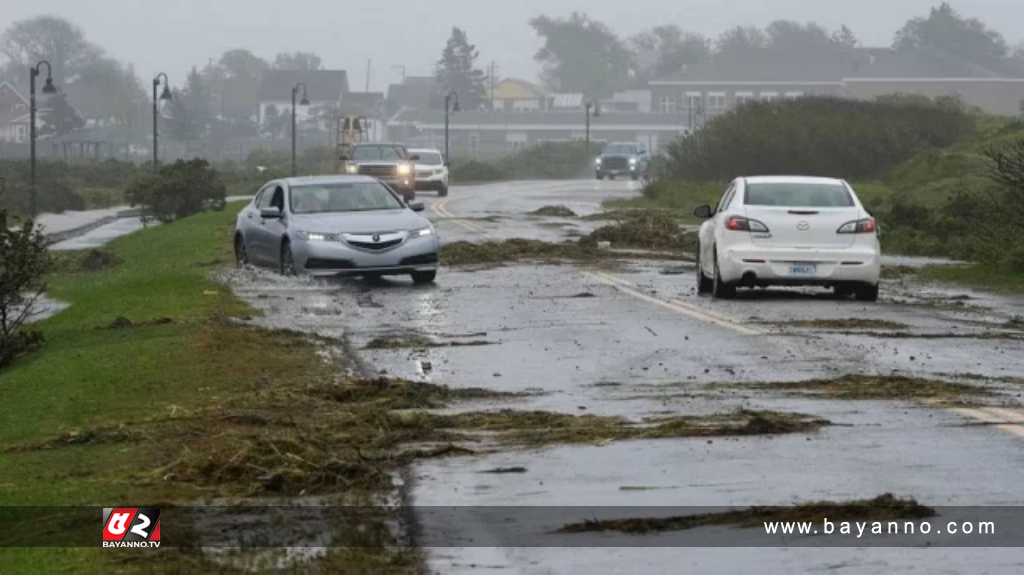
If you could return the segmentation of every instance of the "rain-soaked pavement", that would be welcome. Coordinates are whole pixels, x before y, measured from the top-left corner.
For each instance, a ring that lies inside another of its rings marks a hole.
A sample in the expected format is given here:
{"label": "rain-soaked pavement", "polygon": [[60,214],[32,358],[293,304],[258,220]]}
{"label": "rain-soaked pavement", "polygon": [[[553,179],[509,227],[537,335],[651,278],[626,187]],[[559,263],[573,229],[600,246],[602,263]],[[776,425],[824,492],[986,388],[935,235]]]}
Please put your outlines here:
{"label": "rain-soaked pavement", "polygon": [[[229,276],[235,291],[266,313],[255,322],[346,338],[368,368],[409,379],[533,394],[509,401],[462,404],[459,409],[517,408],[640,418],[730,411],[737,408],[782,410],[823,416],[835,424],[812,434],[734,438],[649,440],[553,447],[421,461],[404,474],[409,504],[424,506],[746,506],[864,499],[890,492],[931,506],[1023,504],[1024,453],[1024,337],[1017,319],[1024,317],[1024,300],[895,279],[885,280],[880,303],[839,302],[814,291],[762,291],[727,302],[696,296],[692,266],[645,260],[592,267],[540,264],[442,270],[436,286],[416,287],[404,278],[386,281],[285,279],[264,271],[243,270]],[[607,546],[584,548],[477,548],[493,525],[483,521],[447,527],[446,541],[465,547],[427,549],[430,569],[443,572],[1018,572],[1024,569],[1024,553],[1007,548],[862,549],[755,548],[709,549],[659,547],[672,535],[610,538]],[[526,237],[556,241],[589,231],[600,223],[528,215],[543,205],[566,205],[581,215],[598,211],[603,200],[637,194],[633,182],[530,182],[455,188],[447,199],[424,198],[444,241]],[[992,410],[949,409],[902,400],[857,401],[802,397],[742,387],[711,387],[707,384],[799,380],[854,373],[893,374],[951,379],[996,389]],[[367,341],[380,336],[412,334],[477,345],[395,350],[366,350]],[[801,320],[852,320],[879,321],[879,328],[847,330],[793,324]],[[522,468],[518,474],[479,474],[486,469]]]}

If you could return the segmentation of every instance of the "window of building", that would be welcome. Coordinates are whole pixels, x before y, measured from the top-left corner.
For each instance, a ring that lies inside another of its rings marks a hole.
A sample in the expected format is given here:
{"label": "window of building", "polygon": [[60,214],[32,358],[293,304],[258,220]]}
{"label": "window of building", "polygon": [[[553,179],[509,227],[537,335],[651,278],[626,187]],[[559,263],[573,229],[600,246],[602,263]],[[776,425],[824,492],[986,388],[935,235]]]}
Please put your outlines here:
{"label": "window of building", "polygon": [[703,97],[702,93],[698,92],[687,92],[685,95],[687,106],[690,110],[695,110],[703,108]]}
{"label": "window of building", "polygon": [[763,101],[773,101],[779,97],[779,92],[760,92],[760,99]]}
{"label": "window of building", "polygon": [[753,92],[736,92],[734,97],[736,106],[740,106],[747,103],[751,102],[755,99]]}
{"label": "window of building", "polygon": [[727,103],[726,94],[722,92],[713,92],[708,94],[707,101],[707,106],[710,111],[721,111],[727,108]]}
{"label": "window of building", "polygon": [[665,96],[660,99],[659,104],[659,110],[664,113],[674,113],[676,110],[676,100],[670,96]]}
{"label": "window of building", "polygon": [[789,92],[785,92],[785,97],[788,99],[796,99],[801,98],[805,95],[804,92],[800,91],[793,91]]}
{"label": "window of building", "polygon": [[16,142],[24,142],[27,138],[27,133],[28,131],[26,126],[20,125],[16,127]]}

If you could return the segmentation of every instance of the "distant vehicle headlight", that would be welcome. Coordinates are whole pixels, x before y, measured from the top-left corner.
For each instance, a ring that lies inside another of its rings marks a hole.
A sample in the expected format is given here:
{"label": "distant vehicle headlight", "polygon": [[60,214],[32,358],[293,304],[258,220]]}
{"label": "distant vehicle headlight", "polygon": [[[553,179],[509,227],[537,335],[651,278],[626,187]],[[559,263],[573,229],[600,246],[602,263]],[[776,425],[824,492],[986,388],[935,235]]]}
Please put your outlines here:
{"label": "distant vehicle headlight", "polygon": [[595,159],[595,164],[599,166],[602,164],[602,159],[599,157]]}
{"label": "distant vehicle headlight", "polygon": [[408,175],[412,172],[412,168],[407,164],[400,164],[398,167],[398,175]]}
{"label": "distant vehicle headlight", "polygon": [[433,235],[434,231],[431,227],[427,227],[419,229],[410,231],[410,237],[415,238],[424,237]]}
{"label": "distant vehicle headlight", "polygon": [[636,165],[638,161],[636,158],[631,158],[630,157],[629,162],[631,165]]}
{"label": "distant vehicle headlight", "polygon": [[348,164],[346,167],[346,172],[349,174],[357,174],[358,172],[358,166],[353,164]]}

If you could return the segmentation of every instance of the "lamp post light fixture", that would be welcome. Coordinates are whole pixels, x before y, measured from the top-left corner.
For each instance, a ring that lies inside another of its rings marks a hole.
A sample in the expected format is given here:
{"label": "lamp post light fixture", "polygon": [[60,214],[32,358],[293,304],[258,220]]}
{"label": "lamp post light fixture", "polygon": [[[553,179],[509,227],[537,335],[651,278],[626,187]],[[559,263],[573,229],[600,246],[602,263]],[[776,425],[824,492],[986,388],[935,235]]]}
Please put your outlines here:
{"label": "lamp post light fixture", "polygon": [[37,162],[36,143],[37,137],[36,118],[37,114],[36,91],[36,78],[41,75],[41,66],[46,65],[46,79],[41,93],[48,95],[56,94],[57,90],[53,82],[51,65],[47,60],[42,60],[30,69],[30,217],[35,218],[38,209],[37,198],[37,187],[36,182]]}
{"label": "lamp post light fixture", "polygon": [[450,113],[461,111],[457,93],[453,90],[446,94],[445,99],[445,160],[446,164],[450,164]]}
{"label": "lamp post light fixture", "polygon": [[600,117],[600,108],[598,104],[593,101],[587,101],[584,106],[585,108],[585,132],[586,152],[588,159],[591,154],[591,117]]}
{"label": "lamp post light fixture", "polygon": [[299,105],[306,106],[310,104],[307,94],[307,90],[306,86],[303,82],[299,82],[292,88],[291,97],[291,174],[294,178],[297,174],[296,146],[297,138],[297,118],[296,103],[300,88],[302,96]]}
{"label": "lamp post light fixture", "polygon": [[[169,81],[167,75],[161,72],[154,77],[152,83],[153,90],[152,111],[152,116],[153,128],[152,133],[153,143],[152,147],[153,159],[153,170],[157,171],[159,167],[158,140],[158,116],[159,118],[158,106],[160,101],[170,101],[173,97],[169,87]],[[163,89],[158,98],[158,89],[161,84],[161,79],[163,84]]]}

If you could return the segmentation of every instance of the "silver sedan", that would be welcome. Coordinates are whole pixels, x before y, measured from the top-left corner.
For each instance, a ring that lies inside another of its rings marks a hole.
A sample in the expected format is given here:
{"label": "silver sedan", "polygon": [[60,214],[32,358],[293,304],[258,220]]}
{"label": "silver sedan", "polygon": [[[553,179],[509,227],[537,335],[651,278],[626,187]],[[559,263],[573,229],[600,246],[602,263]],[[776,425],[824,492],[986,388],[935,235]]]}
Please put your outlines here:
{"label": "silver sedan", "polygon": [[436,277],[440,244],[435,230],[427,219],[416,213],[423,210],[422,204],[407,204],[392,190],[376,179],[364,176],[320,176],[277,180],[267,183],[237,217],[234,239],[236,257],[241,266],[248,263],[273,267],[283,274],[305,273],[317,276],[356,275],[372,278],[387,275],[410,275],[416,283],[431,283]]}

